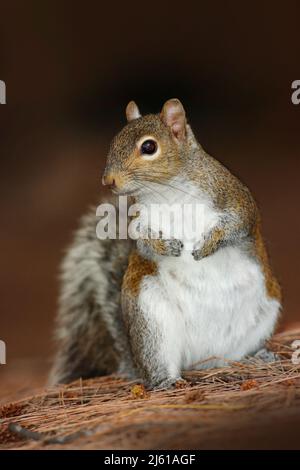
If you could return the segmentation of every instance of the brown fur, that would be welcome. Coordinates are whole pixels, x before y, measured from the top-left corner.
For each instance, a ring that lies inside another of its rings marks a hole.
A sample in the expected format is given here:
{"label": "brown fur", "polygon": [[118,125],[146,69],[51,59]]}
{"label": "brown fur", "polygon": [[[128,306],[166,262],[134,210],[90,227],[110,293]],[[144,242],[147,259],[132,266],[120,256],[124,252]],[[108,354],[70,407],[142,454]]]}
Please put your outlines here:
{"label": "brown fur", "polygon": [[259,221],[254,228],[254,239],[255,253],[261,265],[262,270],[264,274],[266,287],[267,292],[270,298],[274,298],[280,302],[282,301],[282,295],[280,286],[277,280],[274,276],[271,269],[265,244],[262,236],[261,229],[261,224]]}
{"label": "brown fur", "polygon": [[216,228],[212,233],[209,239],[206,241],[201,250],[201,254],[203,258],[204,257],[208,256],[214,252],[215,252],[219,245],[222,241],[224,237],[225,233],[224,229],[218,228]]}
{"label": "brown fur", "polygon": [[135,250],[130,256],[127,270],[123,279],[122,290],[126,290],[129,295],[136,297],[140,290],[140,285],[142,280],[144,276],[149,275],[155,275],[157,272],[157,266],[155,262],[148,260],[144,258]]}
{"label": "brown fur", "polygon": [[154,239],[150,238],[148,239],[143,239],[143,242],[145,246],[147,246],[153,250],[156,254],[163,255],[167,254],[168,248],[167,250],[167,246],[165,240],[161,239]]}
{"label": "brown fur", "polygon": [[[116,189],[121,192],[125,190],[136,189],[140,189],[144,182],[150,180],[155,182],[162,183],[177,175],[182,167],[182,162],[178,146],[172,139],[170,131],[157,115],[151,114],[131,121],[126,127],[125,126],[112,142],[108,158],[105,175],[109,175],[114,178],[120,184]],[[143,136],[152,136],[159,144],[161,148],[161,155],[154,160],[148,161],[141,158],[140,151],[136,144]]]}

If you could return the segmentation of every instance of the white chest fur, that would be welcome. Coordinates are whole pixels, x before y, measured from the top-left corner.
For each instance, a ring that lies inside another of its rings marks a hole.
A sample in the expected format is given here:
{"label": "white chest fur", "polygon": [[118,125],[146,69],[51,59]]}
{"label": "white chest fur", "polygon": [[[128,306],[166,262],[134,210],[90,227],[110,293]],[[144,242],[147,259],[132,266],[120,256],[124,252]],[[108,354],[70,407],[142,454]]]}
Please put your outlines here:
{"label": "white chest fur", "polygon": [[179,239],[184,243],[184,255],[191,252],[196,244],[198,248],[204,241],[204,234],[207,233],[216,225],[221,214],[214,208],[212,203],[208,196],[202,193],[194,184],[187,182],[183,179],[175,178],[166,187],[152,184],[153,192],[145,196],[141,201],[140,221],[142,227],[150,226],[154,234],[162,233],[163,238],[168,239],[172,238]]}
{"label": "white chest fur", "polygon": [[[158,275],[144,277],[139,298],[139,305],[144,314],[157,323],[163,337],[161,348],[162,359],[170,369],[170,374],[179,374],[181,369],[208,367],[223,364],[226,359],[237,360],[258,350],[266,339],[271,335],[279,312],[279,303],[275,300],[267,297],[264,279],[259,263],[244,253],[242,249],[237,247],[228,247],[220,249],[213,255],[199,261],[193,259],[189,246],[180,258],[157,256]],[[202,199],[205,209],[205,220],[203,225],[205,233],[217,223],[219,214],[212,208],[210,201]],[[188,199],[181,194],[180,198],[184,203]],[[182,223],[190,223],[184,218]],[[199,202],[201,195],[194,200]]]}

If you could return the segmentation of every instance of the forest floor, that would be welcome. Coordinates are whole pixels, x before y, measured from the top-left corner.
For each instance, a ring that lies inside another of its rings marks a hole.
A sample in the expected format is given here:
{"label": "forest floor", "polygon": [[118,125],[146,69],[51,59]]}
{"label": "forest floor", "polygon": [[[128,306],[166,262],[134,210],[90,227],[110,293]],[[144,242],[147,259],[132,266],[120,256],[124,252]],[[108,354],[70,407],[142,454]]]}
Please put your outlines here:
{"label": "forest floor", "polygon": [[[68,385],[32,391],[45,377],[43,368],[37,363],[28,378],[32,389],[25,388],[12,396],[0,396],[0,448],[6,449],[269,449],[300,448],[300,366],[297,359],[297,352],[292,346],[293,342],[300,339],[300,327],[275,335],[268,347],[279,355],[281,359],[269,364],[255,358],[246,363],[230,362],[227,367],[198,371],[189,371],[184,374],[185,382],[181,382],[172,390],[148,391],[141,385],[117,376],[110,376],[75,382]],[[12,380],[11,389],[16,386]]]}

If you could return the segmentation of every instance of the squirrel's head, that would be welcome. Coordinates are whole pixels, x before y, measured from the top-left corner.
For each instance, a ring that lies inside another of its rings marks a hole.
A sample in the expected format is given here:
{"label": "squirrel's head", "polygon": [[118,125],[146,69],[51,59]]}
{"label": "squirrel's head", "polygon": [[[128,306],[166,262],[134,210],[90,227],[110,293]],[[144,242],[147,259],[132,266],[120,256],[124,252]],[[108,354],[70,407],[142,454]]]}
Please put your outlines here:
{"label": "squirrel's head", "polygon": [[112,141],[102,182],[118,194],[137,194],[146,191],[150,183],[164,183],[178,174],[182,165],[183,157],[187,150],[187,126],[184,108],[178,99],[170,99],[164,105],[160,114],[141,115],[135,102],[131,101],[126,108],[127,125],[120,131]]}

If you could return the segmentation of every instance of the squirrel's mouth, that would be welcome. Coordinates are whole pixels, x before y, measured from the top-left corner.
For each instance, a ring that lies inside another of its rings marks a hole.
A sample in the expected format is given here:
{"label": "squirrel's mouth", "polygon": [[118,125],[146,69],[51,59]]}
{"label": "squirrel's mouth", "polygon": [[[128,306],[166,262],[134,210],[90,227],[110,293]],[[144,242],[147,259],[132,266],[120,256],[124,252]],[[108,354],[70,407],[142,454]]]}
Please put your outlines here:
{"label": "squirrel's mouth", "polygon": [[117,188],[113,188],[115,189],[112,189],[113,193],[120,196],[131,196],[136,195],[140,192],[139,191],[138,189],[126,190],[118,190]]}

